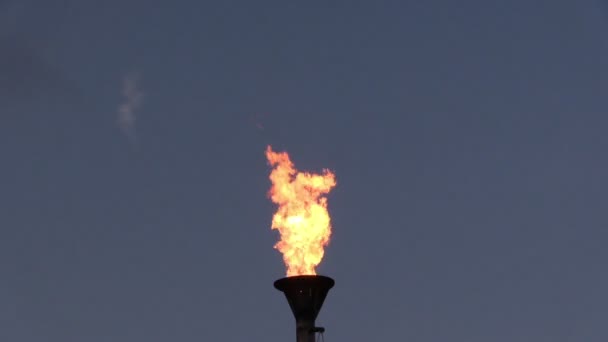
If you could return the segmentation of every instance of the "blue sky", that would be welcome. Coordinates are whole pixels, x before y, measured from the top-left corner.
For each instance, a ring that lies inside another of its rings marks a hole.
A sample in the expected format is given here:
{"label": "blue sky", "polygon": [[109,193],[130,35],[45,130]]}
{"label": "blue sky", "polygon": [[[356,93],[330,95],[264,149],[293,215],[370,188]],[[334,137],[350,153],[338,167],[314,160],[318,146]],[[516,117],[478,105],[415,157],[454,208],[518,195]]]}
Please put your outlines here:
{"label": "blue sky", "polygon": [[[271,284],[285,273],[280,254],[272,248],[278,236],[269,228],[274,206],[265,196],[270,186],[264,152],[267,145],[289,152],[298,169],[316,171],[327,167],[336,173],[338,185],[328,198],[334,236],[318,271],[337,280],[317,321],[327,328],[326,340],[497,341],[606,341],[608,275],[605,271],[608,212],[607,154],[608,6],[599,1],[307,1],[66,1],[0,0],[0,246],[0,303],[1,339],[15,342],[54,341],[284,341],[294,336],[293,318],[283,297]],[[130,110],[129,136],[119,124],[119,107],[141,94]],[[131,96],[124,96],[125,82],[132,82]]]}

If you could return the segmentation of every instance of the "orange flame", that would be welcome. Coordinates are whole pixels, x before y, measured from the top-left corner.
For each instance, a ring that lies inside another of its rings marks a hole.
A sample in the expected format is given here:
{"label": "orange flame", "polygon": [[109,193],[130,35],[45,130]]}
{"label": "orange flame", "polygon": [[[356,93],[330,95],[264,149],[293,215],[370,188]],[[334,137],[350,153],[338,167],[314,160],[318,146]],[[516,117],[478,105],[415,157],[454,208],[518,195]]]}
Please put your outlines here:
{"label": "orange flame", "polygon": [[335,175],[325,168],[322,174],[314,174],[297,171],[286,152],[274,152],[269,145],[266,150],[266,155],[268,162],[273,169],[270,175],[272,186],[268,194],[272,201],[278,205],[277,212],[273,215],[272,228],[279,230],[281,239],[274,247],[282,253],[284,261],[287,267],[287,276],[304,275],[316,275],[315,268],[322,260],[324,253],[324,247],[328,244],[331,233],[330,217],[327,208],[327,198],[323,196],[328,193],[336,184]]}

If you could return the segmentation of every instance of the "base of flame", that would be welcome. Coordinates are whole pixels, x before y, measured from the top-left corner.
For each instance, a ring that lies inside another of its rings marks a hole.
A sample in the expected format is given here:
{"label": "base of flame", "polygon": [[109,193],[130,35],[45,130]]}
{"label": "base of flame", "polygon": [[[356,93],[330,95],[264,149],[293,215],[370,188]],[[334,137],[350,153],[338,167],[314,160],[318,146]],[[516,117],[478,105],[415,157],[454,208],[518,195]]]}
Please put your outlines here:
{"label": "base of flame", "polygon": [[335,284],[333,279],[325,276],[313,275],[303,275],[299,276],[293,276],[280,279],[274,282],[274,287],[284,293],[292,311],[296,321],[296,334],[297,342],[315,342],[315,332],[323,331],[323,328],[315,327],[315,320],[322,306],[328,292]]}

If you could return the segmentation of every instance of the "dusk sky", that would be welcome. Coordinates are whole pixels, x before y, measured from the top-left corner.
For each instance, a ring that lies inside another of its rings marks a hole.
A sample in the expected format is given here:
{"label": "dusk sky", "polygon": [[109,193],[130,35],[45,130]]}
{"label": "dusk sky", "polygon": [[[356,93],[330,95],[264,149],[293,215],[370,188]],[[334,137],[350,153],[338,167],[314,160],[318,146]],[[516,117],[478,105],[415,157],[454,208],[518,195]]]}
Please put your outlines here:
{"label": "dusk sky", "polygon": [[336,173],[337,185],[328,198],[334,233],[318,272],[336,279],[316,324],[326,327],[325,341],[600,342],[608,341],[608,135],[608,3],[596,0],[262,1],[182,1],[0,0],[0,342],[39,342],[295,341],[295,322],[283,295],[272,284],[286,274],[280,253],[273,248],[279,234],[269,228],[276,206],[267,198],[269,168],[264,153],[267,145],[288,153],[299,169],[317,172],[326,167]]}

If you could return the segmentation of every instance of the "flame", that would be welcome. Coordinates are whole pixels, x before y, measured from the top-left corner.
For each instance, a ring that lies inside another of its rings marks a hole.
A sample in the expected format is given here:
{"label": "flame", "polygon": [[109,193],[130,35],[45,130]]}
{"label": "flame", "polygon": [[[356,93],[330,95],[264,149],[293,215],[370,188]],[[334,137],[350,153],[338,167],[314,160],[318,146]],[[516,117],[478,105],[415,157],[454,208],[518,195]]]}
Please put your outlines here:
{"label": "flame", "polygon": [[327,208],[327,198],[323,196],[328,193],[336,184],[335,175],[325,168],[322,174],[313,174],[305,172],[299,172],[294,166],[286,152],[274,152],[269,145],[266,150],[266,155],[269,165],[273,168],[270,175],[272,186],[268,194],[271,200],[279,206],[272,220],[272,229],[277,229],[280,234],[280,240],[274,247],[282,253],[284,261],[287,267],[287,276],[306,275],[316,275],[315,268],[321,261],[324,255],[324,248],[329,242],[331,231],[330,217]]}

